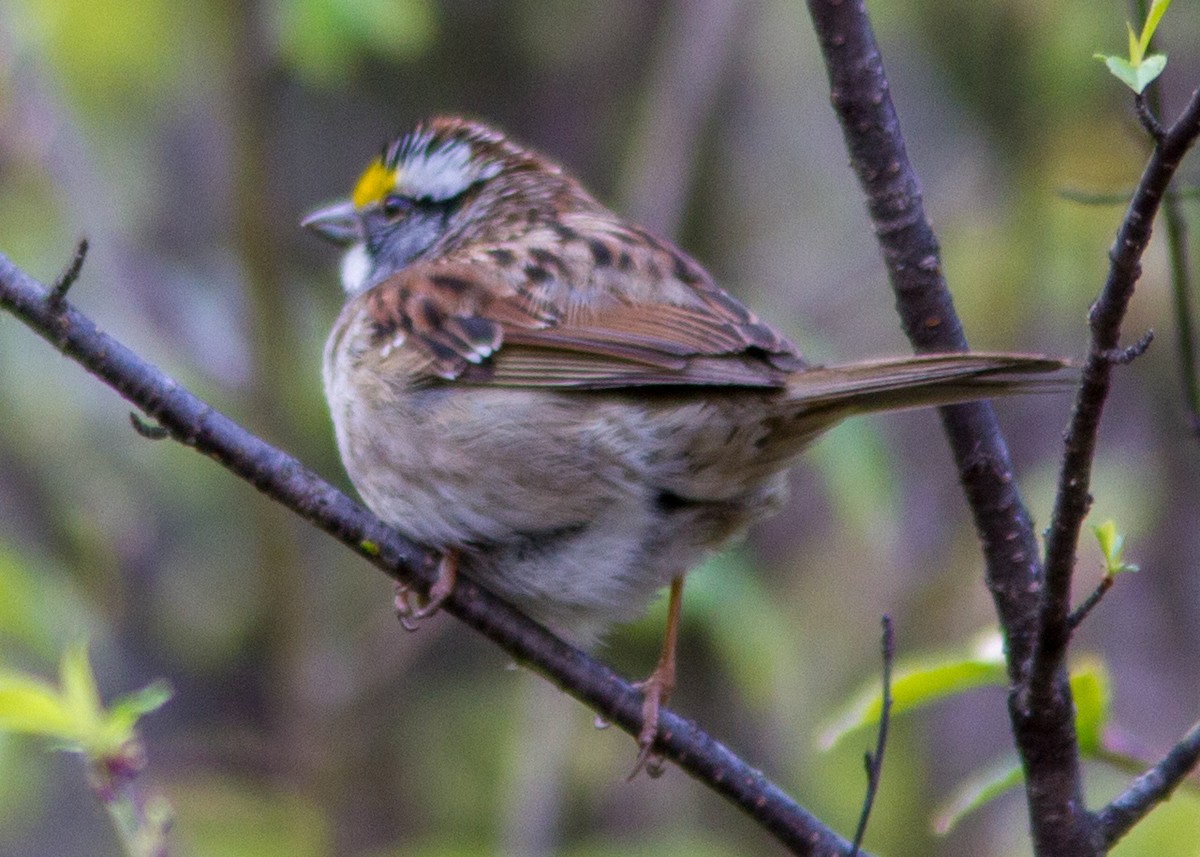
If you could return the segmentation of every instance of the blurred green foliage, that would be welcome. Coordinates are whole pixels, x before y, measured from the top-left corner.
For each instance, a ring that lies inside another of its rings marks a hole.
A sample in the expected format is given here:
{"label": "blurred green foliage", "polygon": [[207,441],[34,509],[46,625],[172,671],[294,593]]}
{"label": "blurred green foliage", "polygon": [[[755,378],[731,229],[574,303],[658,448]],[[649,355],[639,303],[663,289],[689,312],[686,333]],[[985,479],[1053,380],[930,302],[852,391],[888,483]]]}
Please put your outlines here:
{"label": "blurred green foliage", "polygon": [[[482,115],[563,161],[606,201],[674,237],[819,362],[905,351],[801,3],[566,2],[559,0],[270,0],[181,4],[155,0],[0,0],[0,251],[49,282],[83,233],[94,249],[71,298],[106,328],[218,407],[345,487],[320,393],[319,354],[340,300],[333,256],[295,228],[305,210],[344,193],[384,137],[435,111]],[[136,437],[120,400],[5,315],[0,318],[0,663],[45,675],[69,640],[90,637],[103,695],[164,677],[177,691],[171,704],[144,723],[151,768],[178,811],[173,853],[188,855],[735,854],[778,854],[759,830],[678,772],[626,784],[633,743],[506,663],[492,648],[443,618],[408,636],[395,625],[386,580],[189,450]],[[858,817],[868,736],[818,754],[810,737],[877,668],[878,614],[894,617],[899,654],[952,648],[993,622],[977,543],[931,413],[853,421],[829,434],[795,469],[792,503],[739,546],[693,574],[687,590],[677,705],[846,834]],[[973,345],[1078,356],[1121,206],[1082,205],[1063,194],[1127,194],[1147,153],[1128,101],[1092,54],[1122,49],[1122,2],[901,0],[871,4],[895,96],[961,315]],[[1156,346],[1118,374],[1097,457],[1094,520],[1118,519],[1144,573],[1122,576],[1078,633],[1079,650],[1102,656],[1112,677],[1111,717],[1153,760],[1195,719],[1200,670],[1200,543],[1200,456],[1186,426],[1171,348]],[[981,689],[897,719],[866,847],[891,855],[1028,853],[1021,799],[1008,795],[966,818],[942,841],[929,830],[937,802],[1009,749],[1002,691]],[[0,856],[102,857],[119,851],[70,760],[0,736],[0,802]],[[1070,397],[1048,393],[998,404],[1032,513],[1044,526]],[[1200,17],[1177,3],[1155,37],[1172,62],[1160,81],[1168,114],[1200,80]],[[1190,855],[1199,830],[1196,798],[1184,790],[1118,847],[1117,854]],[[1127,323],[1131,339],[1152,326],[1166,345],[1172,333],[1162,248],[1153,247]],[[662,603],[642,622],[617,630],[600,655],[631,677],[649,671],[661,634]],[[1089,763],[1090,800],[1109,800],[1132,773]],[[1104,559],[1090,538],[1078,565],[1081,594],[1103,574]],[[681,116],[682,83],[713,93]],[[705,37],[730,46],[726,61],[703,63]],[[658,198],[680,199],[679,211],[638,207]]]}
{"label": "blurred green foliage", "polygon": [[86,645],[76,642],[67,647],[60,658],[58,683],[18,670],[0,667],[0,735],[32,735],[44,740],[53,748],[82,755],[86,762],[86,780],[99,801],[103,804],[113,822],[113,831],[128,857],[159,857],[167,851],[166,836],[173,813],[165,798],[134,785],[144,765],[145,755],[134,728],[141,717],[162,707],[171,695],[164,682],[157,682],[103,705],[89,660]]}
{"label": "blurred green foliage", "polygon": [[386,61],[403,61],[419,57],[427,51],[436,35],[435,8],[431,0],[369,0],[351,3],[344,0],[276,0],[272,5],[271,14],[280,55],[299,76],[314,83],[345,84],[363,60],[374,57]]}
{"label": "blurred green foliage", "polygon": [[140,717],[160,708],[171,695],[165,685],[158,683],[114,700],[107,708],[102,705],[85,646],[77,643],[67,647],[60,660],[59,682],[56,686],[45,679],[16,670],[0,668],[0,731],[12,734],[27,734],[49,739],[59,748],[81,753],[102,763],[105,758],[116,754],[135,738],[133,728]]}

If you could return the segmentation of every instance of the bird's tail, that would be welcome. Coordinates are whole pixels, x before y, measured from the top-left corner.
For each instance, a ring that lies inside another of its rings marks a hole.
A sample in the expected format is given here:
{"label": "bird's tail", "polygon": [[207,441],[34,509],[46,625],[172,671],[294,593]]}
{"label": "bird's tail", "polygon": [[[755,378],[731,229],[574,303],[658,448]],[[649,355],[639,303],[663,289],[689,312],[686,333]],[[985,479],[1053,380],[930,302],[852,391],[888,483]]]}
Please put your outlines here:
{"label": "bird's tail", "polygon": [[1071,365],[1066,361],[1039,355],[982,352],[930,354],[867,361],[837,366],[807,368],[792,374],[782,401],[792,406],[799,405],[804,413],[813,415],[828,410],[835,420],[855,414],[961,403],[1016,393],[1064,389],[1067,381],[1050,375]]}

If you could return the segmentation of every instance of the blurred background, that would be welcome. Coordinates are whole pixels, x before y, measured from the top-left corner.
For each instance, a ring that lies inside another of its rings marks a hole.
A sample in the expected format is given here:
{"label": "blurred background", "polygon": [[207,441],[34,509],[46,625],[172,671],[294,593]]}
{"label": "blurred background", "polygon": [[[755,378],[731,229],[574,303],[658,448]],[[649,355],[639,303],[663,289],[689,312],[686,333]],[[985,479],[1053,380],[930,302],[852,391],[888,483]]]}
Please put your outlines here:
{"label": "blurred background", "polygon": [[[340,306],[335,253],[296,227],[306,210],[344,194],[386,137],[437,111],[483,116],[563,162],[616,209],[679,241],[735,293],[823,362],[906,352],[862,201],[827,100],[827,83],[803,4],[796,0],[499,0],[204,0],[0,0],[0,252],[49,283],[82,235],[93,249],[71,299],[109,331],[221,410],[350,490],[337,458],[318,378],[323,339]],[[86,634],[106,699],[165,677],[175,698],[143,723],[152,777],[177,809],[172,854],[401,857],[467,855],[771,855],[783,850],[733,809],[676,770],[626,783],[635,745],[445,616],[406,635],[391,613],[391,585],[382,575],[191,450],[135,436],[121,400],[7,315],[0,320],[0,663],[51,676],[63,645]],[[854,420],[829,434],[795,468],[793,500],[784,512],[690,578],[675,708],[704,726],[848,837],[860,812],[867,731],[821,753],[814,743],[820,724],[878,671],[879,614],[894,617],[900,658],[959,646],[995,623],[975,536],[932,412]],[[898,0],[870,3],[899,111],[972,346],[1079,356],[1121,206],[1071,202],[1063,192],[1122,195],[1132,187],[1147,152],[1127,92],[1091,55],[1124,50],[1127,4],[1117,0]],[[1112,674],[1114,722],[1156,759],[1200,713],[1200,445],[1187,429],[1163,251],[1156,241],[1125,328],[1130,341],[1151,327],[1160,335],[1147,355],[1117,373],[1096,463],[1093,522],[1115,517],[1142,572],[1124,576],[1080,632],[1075,652],[1101,655]],[[1028,853],[1024,802],[1015,792],[969,817],[945,839],[931,834],[932,811],[965,778],[1011,753],[1002,689],[975,692],[895,720],[879,801],[865,845],[889,855]],[[114,856],[120,850],[73,757],[0,734],[0,856]],[[1025,496],[1040,528],[1047,519],[1070,395],[1046,394],[998,403]],[[1168,118],[1200,79],[1200,15],[1179,2],[1160,30]],[[1195,855],[1200,801],[1185,789],[1120,846],[1116,854]],[[632,678],[649,672],[661,638],[662,603],[643,622],[617,630],[600,656]],[[1092,762],[1085,771],[1093,805],[1113,797],[1130,773]],[[1099,581],[1101,558],[1089,535],[1077,569],[1079,598]]]}

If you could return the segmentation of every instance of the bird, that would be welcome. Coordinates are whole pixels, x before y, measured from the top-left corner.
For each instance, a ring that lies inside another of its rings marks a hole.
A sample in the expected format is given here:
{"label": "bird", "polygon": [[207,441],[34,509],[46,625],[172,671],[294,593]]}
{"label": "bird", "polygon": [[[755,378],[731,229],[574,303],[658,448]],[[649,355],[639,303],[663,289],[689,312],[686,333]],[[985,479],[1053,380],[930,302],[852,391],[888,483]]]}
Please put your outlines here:
{"label": "bird", "polygon": [[341,461],[363,501],[382,521],[439,555],[437,579],[424,598],[402,587],[396,605],[406,626],[435,611],[463,573],[580,647],[592,647],[612,625],[636,619],[661,589],[670,586],[662,653],[640,688],[644,699],[634,773],[662,771],[656,744],[659,712],[674,691],[677,635],[684,577],[701,559],[779,508],[787,496],[787,471],[811,441],[849,415],[966,402],[1035,388],[1065,361],[1036,354],[962,352],[912,355],[827,366],[807,362],[794,344],[719,286],[699,263],[670,241],[626,220],[597,200],[563,166],[479,120],[438,115],[389,140],[360,175],[349,196],[309,213],[301,225],[343,249],[339,275],[346,299],[324,347],[323,381]]}

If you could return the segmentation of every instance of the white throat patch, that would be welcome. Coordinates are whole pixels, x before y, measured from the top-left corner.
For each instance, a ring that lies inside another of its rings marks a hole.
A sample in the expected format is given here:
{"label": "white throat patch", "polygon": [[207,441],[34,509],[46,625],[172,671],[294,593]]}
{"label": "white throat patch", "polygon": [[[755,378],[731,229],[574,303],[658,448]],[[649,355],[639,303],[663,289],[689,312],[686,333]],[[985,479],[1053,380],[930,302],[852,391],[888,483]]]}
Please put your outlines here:
{"label": "white throat patch", "polygon": [[351,246],[345,253],[341,261],[340,272],[342,286],[348,297],[356,296],[366,289],[369,284],[368,279],[372,269],[372,262],[364,242],[360,242]]}

